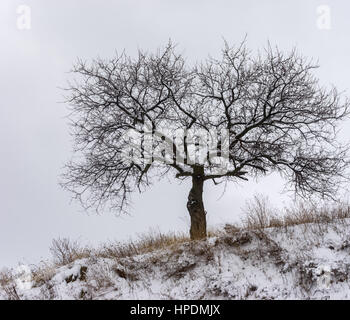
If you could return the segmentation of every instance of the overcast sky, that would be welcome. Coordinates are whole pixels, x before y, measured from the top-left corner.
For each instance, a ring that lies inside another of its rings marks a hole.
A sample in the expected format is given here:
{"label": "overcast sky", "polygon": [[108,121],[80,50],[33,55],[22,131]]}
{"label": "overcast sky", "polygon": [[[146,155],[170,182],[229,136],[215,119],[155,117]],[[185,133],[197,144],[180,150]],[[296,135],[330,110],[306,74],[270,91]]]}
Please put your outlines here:
{"label": "overcast sky", "polygon": [[[157,225],[162,231],[177,230],[188,230],[188,221],[185,203],[191,185],[170,180],[161,182],[144,194],[134,196],[134,203],[129,216],[118,217],[112,213],[97,215],[84,213],[78,204],[70,202],[70,195],[58,186],[59,175],[65,162],[70,158],[72,148],[71,139],[68,132],[67,108],[62,102],[62,91],[58,88],[65,86],[69,70],[78,57],[89,60],[97,56],[109,58],[117,51],[125,49],[128,54],[134,55],[138,48],[152,50],[166,44],[170,37],[191,61],[201,60],[209,54],[214,56],[218,54],[223,44],[222,37],[232,44],[239,42],[248,34],[248,46],[254,50],[263,46],[269,41],[287,51],[295,46],[305,55],[319,60],[318,76],[324,84],[334,84],[341,90],[349,90],[350,50],[349,32],[350,28],[350,5],[348,1],[286,0],[243,0],[229,1],[179,0],[175,1],[157,0],[74,0],[0,0],[0,42],[1,48],[0,71],[0,144],[1,148],[0,167],[0,267],[32,262],[49,257],[49,246],[52,238],[67,237],[96,245],[107,240],[126,239]],[[224,188],[207,186],[205,190],[205,203],[208,214],[209,225],[237,220],[245,201],[258,191],[268,194],[274,204],[281,206],[289,199],[280,193],[284,185],[277,176],[271,176],[257,183],[251,182],[228,186],[225,195],[219,200]],[[19,5],[27,5],[31,10],[31,29],[18,29],[18,15],[17,10]],[[320,18],[317,9],[320,5],[329,5],[331,21]],[[350,130],[345,128],[343,137],[350,137]]]}

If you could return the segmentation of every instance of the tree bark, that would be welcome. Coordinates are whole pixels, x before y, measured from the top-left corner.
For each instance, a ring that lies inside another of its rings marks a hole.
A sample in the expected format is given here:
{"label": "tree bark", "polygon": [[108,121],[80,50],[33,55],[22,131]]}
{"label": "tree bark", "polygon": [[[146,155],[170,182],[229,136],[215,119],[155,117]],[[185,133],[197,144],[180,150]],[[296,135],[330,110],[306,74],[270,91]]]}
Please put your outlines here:
{"label": "tree bark", "polygon": [[204,209],[203,199],[204,171],[203,167],[195,167],[193,176],[192,177],[192,188],[189,194],[187,204],[187,208],[189,212],[191,218],[191,222],[190,233],[191,240],[205,239],[207,235],[206,217],[206,213]]}

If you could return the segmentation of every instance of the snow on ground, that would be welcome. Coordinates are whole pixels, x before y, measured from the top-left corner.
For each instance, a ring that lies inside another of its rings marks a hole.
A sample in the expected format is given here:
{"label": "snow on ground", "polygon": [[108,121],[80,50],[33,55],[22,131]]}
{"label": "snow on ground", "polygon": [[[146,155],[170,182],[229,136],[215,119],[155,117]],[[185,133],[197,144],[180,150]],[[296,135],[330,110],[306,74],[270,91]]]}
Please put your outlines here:
{"label": "snow on ground", "polygon": [[18,274],[13,281],[4,281],[0,291],[0,299],[16,298],[21,299],[350,299],[350,226],[343,222],[324,225],[318,224],[308,224],[284,228],[272,228],[261,230],[233,231],[229,228],[206,241],[188,242],[175,244],[166,249],[157,250],[144,254],[120,258],[106,257],[91,254],[91,256],[60,267],[43,267],[40,274]]}

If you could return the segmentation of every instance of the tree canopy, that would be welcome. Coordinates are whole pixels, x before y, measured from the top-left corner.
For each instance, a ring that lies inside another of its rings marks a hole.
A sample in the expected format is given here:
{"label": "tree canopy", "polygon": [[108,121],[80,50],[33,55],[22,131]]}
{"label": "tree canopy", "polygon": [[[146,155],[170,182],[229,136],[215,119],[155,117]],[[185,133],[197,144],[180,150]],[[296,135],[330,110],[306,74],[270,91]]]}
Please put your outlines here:
{"label": "tree canopy", "polygon": [[[327,88],[322,87],[314,72],[318,66],[302,56],[295,50],[285,53],[268,45],[261,54],[252,55],[244,43],[232,48],[225,42],[220,59],[209,57],[205,61],[190,66],[172,43],[154,53],[139,51],[137,57],[130,57],[123,53],[107,60],[98,58],[90,63],[78,61],[73,70],[77,79],[68,86],[68,101],[72,108],[71,121],[77,157],[67,164],[63,185],[73,192],[87,206],[99,206],[106,203],[121,211],[127,207],[130,193],[148,187],[154,178],[170,174],[179,179],[192,178],[194,186],[187,201],[201,202],[200,210],[204,210],[200,189],[205,181],[210,180],[216,183],[261,176],[273,171],[278,171],[297,194],[304,196],[312,194],[334,198],[342,180],[346,178],[345,170],[348,164],[348,146],[337,142],[337,127],[349,115],[349,101],[339,93],[335,87]],[[133,157],[127,161],[125,150],[135,149],[139,146],[138,160]],[[140,134],[139,144],[130,139],[129,131]],[[178,131],[184,132],[179,140],[175,138]]]}

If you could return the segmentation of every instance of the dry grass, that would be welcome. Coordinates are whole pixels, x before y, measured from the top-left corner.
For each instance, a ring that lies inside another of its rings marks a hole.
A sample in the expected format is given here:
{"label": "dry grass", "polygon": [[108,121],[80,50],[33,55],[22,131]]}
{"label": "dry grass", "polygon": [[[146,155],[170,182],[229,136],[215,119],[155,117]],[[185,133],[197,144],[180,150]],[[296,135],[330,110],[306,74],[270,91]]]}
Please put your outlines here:
{"label": "dry grass", "polygon": [[78,241],[73,241],[67,238],[59,238],[53,240],[50,249],[55,264],[59,266],[69,264],[79,259],[87,258],[91,256],[91,249],[87,247],[82,247]]}
{"label": "dry grass", "polygon": [[[277,210],[270,205],[268,198],[260,195],[255,195],[253,200],[247,202],[246,206],[244,209],[245,217],[241,229],[248,230],[259,230],[267,228],[284,228],[299,225],[315,224],[319,226],[323,225],[327,225],[332,222],[345,223],[345,219],[350,218],[350,207],[346,204],[339,204],[332,206],[327,206],[319,207],[310,203],[298,202],[291,208],[286,208],[282,214],[278,215]],[[226,226],[227,229],[230,226]]]}
{"label": "dry grass", "polygon": [[[350,210],[348,205],[340,205],[333,207],[323,207],[319,208],[313,205],[302,203],[297,203],[294,207],[287,209],[279,216],[278,211],[271,206],[267,197],[259,195],[255,195],[253,199],[249,201],[244,209],[245,217],[240,226],[236,226],[227,224],[224,228],[226,232],[230,234],[245,230],[262,230],[268,228],[285,228],[297,225],[315,224],[319,226],[327,225],[332,222],[343,223],[346,218],[350,218]],[[118,260],[128,257],[154,252],[155,250],[170,249],[175,252],[179,245],[186,243],[191,243],[189,237],[182,233],[172,233],[166,234],[154,229],[147,233],[139,235],[137,240],[131,240],[127,242],[111,242],[101,246],[100,248],[93,250],[91,248],[83,247],[76,241],[72,241],[66,238],[54,240],[50,249],[56,265],[65,265],[82,258],[96,259],[100,257]],[[50,278],[52,272],[48,272],[38,269],[37,274],[38,281]],[[208,232],[208,237],[218,236],[222,235],[222,230],[212,230]],[[51,268],[43,268],[48,270]]]}
{"label": "dry grass", "polygon": [[280,226],[280,220],[277,216],[275,212],[270,205],[267,197],[261,196],[256,194],[253,199],[246,202],[246,206],[243,209],[243,214],[245,214],[245,218],[243,219],[243,223],[244,229],[254,230],[257,229],[262,229],[274,226]]}
{"label": "dry grass", "polygon": [[336,206],[332,206],[318,207],[314,205],[302,203],[298,203],[294,208],[290,209],[285,209],[286,213],[284,217],[284,226],[291,226],[296,225],[313,223],[320,224],[327,224],[333,222],[343,223],[345,219],[350,218],[350,209],[349,205],[344,204],[340,204]]}
{"label": "dry grass", "polygon": [[156,230],[151,230],[149,233],[140,235],[138,240],[125,243],[118,242],[114,243],[110,243],[103,246],[98,250],[97,254],[102,257],[107,258],[114,258],[118,259],[147,253],[162,249],[168,248],[190,241],[189,237],[185,235],[180,233],[176,234],[177,233],[165,234]]}
{"label": "dry grass", "polygon": [[[50,250],[53,257],[52,263],[42,263],[38,266],[32,266],[32,278],[34,286],[43,289],[42,296],[51,299],[56,295],[52,286],[52,279],[57,272],[57,267],[68,265],[77,260],[85,258],[89,260],[89,264],[84,273],[84,279],[86,287],[80,294],[79,299],[92,299],[102,288],[114,287],[116,277],[122,278],[128,281],[131,290],[135,281],[139,279],[139,275],[148,272],[144,265],[159,266],[172,260],[174,268],[168,270],[167,276],[176,279],[182,277],[196,267],[196,263],[178,263],[180,257],[184,252],[201,258],[195,260],[210,263],[215,260],[214,249],[209,246],[209,242],[191,242],[187,235],[180,233],[165,234],[157,230],[152,230],[148,233],[140,235],[137,240],[125,242],[114,242],[106,244],[97,249],[81,246],[78,241],[72,241],[66,238],[53,240]],[[268,198],[256,195],[244,208],[245,216],[240,226],[226,224],[224,230],[214,230],[208,231],[208,237],[217,236],[216,242],[239,248],[252,239],[248,237],[256,237],[261,245],[256,253],[261,257],[271,256],[275,264],[279,265],[283,260],[283,253],[280,247],[268,237],[265,229],[270,228],[282,229],[281,232],[290,227],[298,225],[309,226],[316,232],[329,226],[341,226],[348,223],[346,218],[350,218],[350,210],[348,205],[318,207],[314,205],[303,203],[298,203],[282,212],[275,210],[269,203]],[[0,291],[8,300],[17,300],[21,298],[16,287],[15,275],[9,270],[3,270],[0,274]],[[100,257],[114,260],[112,265],[107,263],[101,267],[101,261],[95,264]],[[308,278],[309,274],[304,272],[301,276],[301,281],[303,285],[310,282]],[[144,263],[140,264],[134,257],[145,253]],[[159,254],[148,254],[158,250],[164,250]],[[252,254],[243,250],[240,254],[245,255]],[[220,271],[220,260],[218,263]],[[85,276],[90,280],[85,280]]]}
{"label": "dry grass", "polygon": [[6,269],[5,269],[0,272],[0,290],[2,289],[3,292],[8,300],[20,300],[20,298],[17,292],[15,284],[14,277],[11,271]]}
{"label": "dry grass", "polygon": [[13,281],[13,276],[10,270],[6,269],[2,269],[4,270],[0,271],[0,287],[4,287],[6,286]]}
{"label": "dry grass", "polygon": [[35,287],[38,287],[49,282],[54,276],[56,273],[56,266],[45,263],[43,263],[35,267],[32,271],[32,280],[34,284]]}

